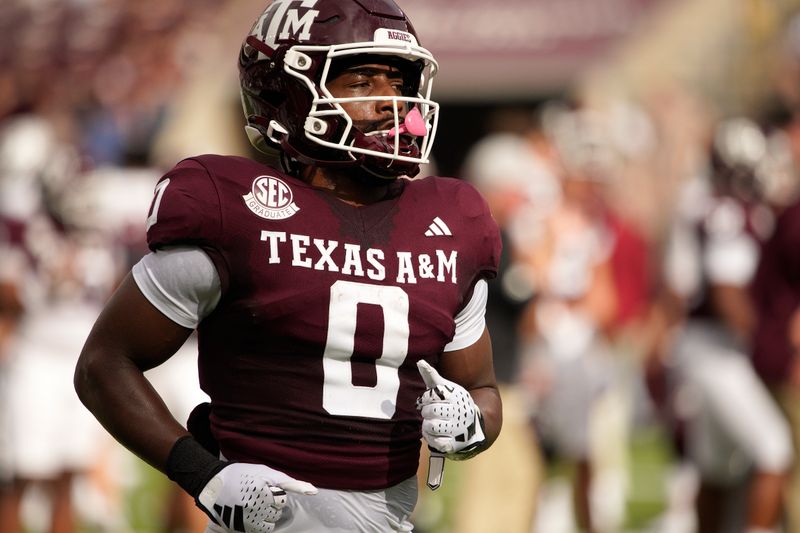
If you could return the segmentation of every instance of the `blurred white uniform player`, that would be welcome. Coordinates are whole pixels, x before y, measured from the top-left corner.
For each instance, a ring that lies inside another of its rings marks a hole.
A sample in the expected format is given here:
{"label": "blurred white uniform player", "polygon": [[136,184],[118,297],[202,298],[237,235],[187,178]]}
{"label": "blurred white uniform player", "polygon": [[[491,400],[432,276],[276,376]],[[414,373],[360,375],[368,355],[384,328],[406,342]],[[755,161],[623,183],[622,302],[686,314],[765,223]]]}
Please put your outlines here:
{"label": "blurred white uniform player", "polygon": [[16,287],[23,313],[6,347],[5,380],[0,403],[6,447],[2,452],[3,463],[12,476],[17,503],[30,482],[57,483],[59,496],[51,502],[53,506],[62,505],[57,498],[68,499],[74,474],[88,472],[96,463],[99,452],[108,441],[98,423],[85,412],[72,388],[71,377],[76,358],[100,309],[99,305],[115,279],[114,259],[107,248],[92,242],[82,242],[59,234],[41,217],[26,225],[24,242],[15,245],[8,242],[2,268],[3,282]]}
{"label": "blurred white uniform player", "polygon": [[[592,502],[596,493],[596,462],[593,456],[592,427],[599,401],[614,385],[618,370],[609,345],[608,332],[616,317],[617,296],[610,262],[616,236],[606,222],[606,210],[601,190],[605,185],[599,164],[592,154],[602,153],[585,131],[575,129],[576,149],[558,146],[564,161],[561,203],[546,217],[537,240],[526,249],[531,284],[535,293],[525,324],[531,339],[528,348],[529,360],[523,376],[534,403],[534,421],[544,449],[575,463],[574,496],[574,512],[578,527],[589,532],[617,529],[624,502],[624,487],[603,489],[608,505],[599,506]],[[543,533],[560,530],[540,511],[537,521]],[[542,496],[549,497],[546,489]]]}
{"label": "blurred white uniform player", "polygon": [[[748,531],[772,531],[778,516],[782,478],[792,461],[792,451],[788,426],[777,406],[752,368],[748,353],[754,318],[747,290],[757,265],[761,240],[771,232],[772,218],[770,210],[759,202],[752,171],[764,149],[762,137],[756,126],[742,120],[721,123],[717,130],[708,177],[701,177],[687,184],[673,228],[666,256],[666,283],[683,302],[687,315],[673,339],[672,358],[677,371],[677,386],[674,409],[686,425],[684,447],[688,459],[698,470],[701,485],[697,503],[700,532],[725,531],[731,522],[748,521]],[[732,490],[747,486],[749,475],[754,472],[747,519],[740,515],[745,506],[729,504]]]}
{"label": "blurred white uniform player", "polygon": [[38,519],[43,528],[47,514],[36,508],[34,513],[24,513],[23,498],[33,494],[26,489],[34,484],[43,488],[51,511],[50,528],[59,531],[72,531],[77,526],[71,496],[75,474],[88,472],[96,463],[99,451],[109,440],[100,426],[83,408],[74,392],[72,378],[75,361],[103,302],[118,277],[116,258],[111,247],[97,235],[71,232],[59,227],[45,207],[44,193],[57,191],[73,177],[70,150],[57,142],[47,121],[33,117],[21,117],[7,123],[0,135],[0,274],[0,280],[21,310],[10,336],[4,344],[3,385],[0,389],[0,424],[3,437],[0,447],[0,462],[8,476],[0,491],[0,531],[16,531],[29,519]]}
{"label": "blurred white uniform player", "polygon": [[[77,280],[54,280],[49,272],[44,279],[32,277],[30,268],[17,273],[18,284],[23,290],[25,312],[9,349],[8,382],[8,396],[3,403],[10,413],[11,461],[17,476],[32,479],[47,478],[62,470],[82,470],[91,465],[99,433],[99,426],[85,411],[72,390],[70,378],[75,359],[99,311],[98,301],[83,300]],[[74,266],[87,267],[86,276],[96,276],[94,270],[101,265],[84,264],[96,260],[91,250],[83,250],[71,258]]]}

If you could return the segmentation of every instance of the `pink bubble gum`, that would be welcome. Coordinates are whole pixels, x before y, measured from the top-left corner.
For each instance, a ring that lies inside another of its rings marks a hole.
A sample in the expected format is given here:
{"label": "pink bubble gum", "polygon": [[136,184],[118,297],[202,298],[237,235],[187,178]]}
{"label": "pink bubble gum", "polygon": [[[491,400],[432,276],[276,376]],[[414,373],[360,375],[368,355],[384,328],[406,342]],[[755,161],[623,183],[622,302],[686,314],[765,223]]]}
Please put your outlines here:
{"label": "pink bubble gum", "polygon": [[391,137],[402,134],[406,132],[417,137],[422,137],[427,135],[427,128],[425,122],[418,109],[414,107],[406,116],[403,123],[397,128],[390,129],[387,135]]}

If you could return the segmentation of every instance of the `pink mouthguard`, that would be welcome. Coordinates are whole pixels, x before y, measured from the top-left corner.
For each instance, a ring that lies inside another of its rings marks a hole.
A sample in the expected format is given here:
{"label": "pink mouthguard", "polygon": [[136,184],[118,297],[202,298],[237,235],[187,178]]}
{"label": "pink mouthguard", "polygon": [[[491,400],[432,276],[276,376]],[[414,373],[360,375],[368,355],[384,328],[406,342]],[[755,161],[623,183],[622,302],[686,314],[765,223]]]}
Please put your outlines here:
{"label": "pink mouthguard", "polygon": [[419,137],[427,136],[427,128],[425,122],[418,109],[415,108],[408,112],[402,124],[400,124],[399,128],[391,128],[386,136],[393,137],[407,132],[412,135]]}

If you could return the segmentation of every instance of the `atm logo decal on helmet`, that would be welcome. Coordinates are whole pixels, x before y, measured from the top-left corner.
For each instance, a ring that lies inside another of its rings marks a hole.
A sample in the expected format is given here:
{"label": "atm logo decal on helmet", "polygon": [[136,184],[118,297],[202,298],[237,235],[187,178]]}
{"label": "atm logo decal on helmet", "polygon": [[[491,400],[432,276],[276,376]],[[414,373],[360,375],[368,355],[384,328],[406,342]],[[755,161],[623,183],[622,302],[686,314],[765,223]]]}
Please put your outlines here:
{"label": "atm logo decal on helmet", "polygon": [[[261,26],[260,31],[261,37],[265,43],[273,47],[277,46],[277,39],[284,40],[293,39],[299,41],[306,41],[311,38],[310,29],[320,12],[313,9],[318,0],[275,0],[261,16],[256,26]],[[306,9],[302,14],[300,8]]]}

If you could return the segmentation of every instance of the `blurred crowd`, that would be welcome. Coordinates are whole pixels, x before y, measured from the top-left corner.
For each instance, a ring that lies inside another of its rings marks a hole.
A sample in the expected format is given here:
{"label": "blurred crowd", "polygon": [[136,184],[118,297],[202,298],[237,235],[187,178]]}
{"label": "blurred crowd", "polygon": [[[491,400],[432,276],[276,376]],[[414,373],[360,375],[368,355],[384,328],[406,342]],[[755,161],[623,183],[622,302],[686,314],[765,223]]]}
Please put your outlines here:
{"label": "blurred crowd", "polygon": [[[649,480],[662,504],[643,530],[661,533],[800,533],[800,481],[795,464],[800,428],[800,176],[800,19],[789,24],[777,50],[781,65],[770,100],[749,113],[728,116],[689,87],[670,86],[642,100],[619,99],[599,104],[574,92],[522,109],[500,112],[467,155],[460,174],[483,192],[503,233],[504,252],[499,279],[491,285],[487,316],[504,403],[505,428],[492,451],[464,464],[448,465],[452,532],[620,532],[626,529],[626,505],[636,497],[629,444],[641,428],[657,426],[669,451],[669,470]],[[183,154],[163,150],[162,134],[188,122],[181,104],[191,93],[197,59],[211,48],[221,2],[206,0],[6,0],[0,4],[0,311],[0,531],[136,531],[123,497],[140,479],[131,462],[80,405],[72,389],[72,368],[95,316],[118,281],[146,251],[143,228],[156,179]],[[181,421],[200,399],[190,341],[183,353],[150,375]],[[203,516],[177,491],[152,507],[163,531],[202,531]],[[416,520],[419,532],[437,532],[437,496],[423,490]],[[236,99],[234,78],[226,82]]]}
{"label": "blurred crowd", "polygon": [[92,165],[115,164],[127,165],[147,162],[152,143],[179,88],[207,48],[214,45],[215,16],[221,2],[175,0],[130,2],[123,0],[8,0],[0,8],[0,118],[29,112],[47,120],[55,137],[79,150],[84,163]]}

